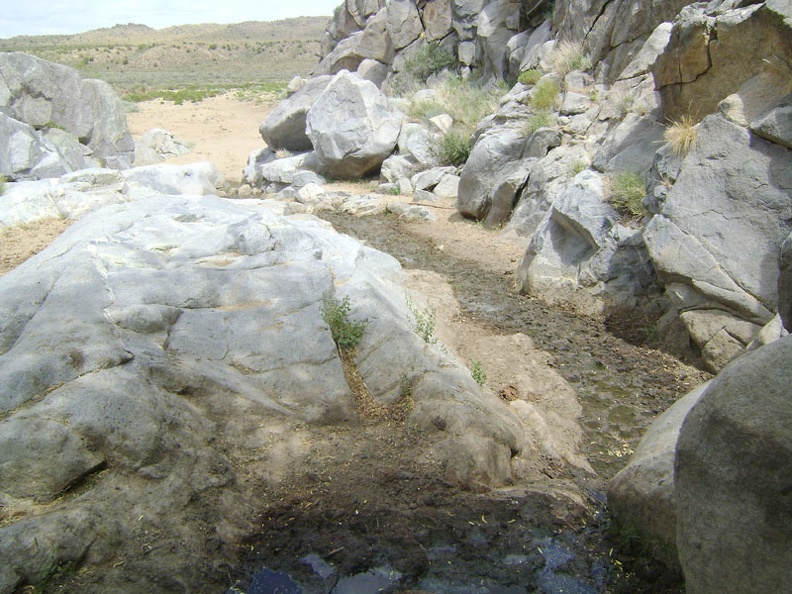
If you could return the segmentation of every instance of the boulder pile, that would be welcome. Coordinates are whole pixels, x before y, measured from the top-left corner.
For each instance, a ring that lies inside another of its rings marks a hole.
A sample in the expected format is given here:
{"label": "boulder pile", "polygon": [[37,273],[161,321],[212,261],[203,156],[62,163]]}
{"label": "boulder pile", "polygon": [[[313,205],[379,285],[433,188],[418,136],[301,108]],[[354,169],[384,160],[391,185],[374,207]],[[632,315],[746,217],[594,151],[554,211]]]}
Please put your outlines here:
{"label": "boulder pile", "polygon": [[4,140],[0,149],[0,175],[10,180],[23,180],[56,177],[68,172],[95,166],[123,169],[131,166],[134,159],[135,143],[129,131],[122,102],[108,84],[99,80],[83,80],[75,70],[25,54],[16,53],[0,53],[0,135]]}

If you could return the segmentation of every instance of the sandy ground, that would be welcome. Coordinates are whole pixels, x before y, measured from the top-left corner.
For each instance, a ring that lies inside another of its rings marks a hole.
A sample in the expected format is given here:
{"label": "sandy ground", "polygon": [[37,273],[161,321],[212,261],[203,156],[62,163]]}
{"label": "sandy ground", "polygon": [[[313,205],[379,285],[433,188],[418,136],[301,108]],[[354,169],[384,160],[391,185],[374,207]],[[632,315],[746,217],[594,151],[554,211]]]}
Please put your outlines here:
{"label": "sandy ground", "polygon": [[272,104],[258,104],[252,101],[241,101],[228,94],[197,102],[180,105],[160,100],[138,103],[136,112],[129,113],[127,117],[130,130],[136,141],[151,128],[161,128],[169,131],[192,148],[192,153],[166,161],[172,163],[190,163],[202,161],[209,161],[214,163],[227,181],[237,183],[241,181],[243,169],[251,152],[265,146],[258,130],[259,125],[274,108]]}

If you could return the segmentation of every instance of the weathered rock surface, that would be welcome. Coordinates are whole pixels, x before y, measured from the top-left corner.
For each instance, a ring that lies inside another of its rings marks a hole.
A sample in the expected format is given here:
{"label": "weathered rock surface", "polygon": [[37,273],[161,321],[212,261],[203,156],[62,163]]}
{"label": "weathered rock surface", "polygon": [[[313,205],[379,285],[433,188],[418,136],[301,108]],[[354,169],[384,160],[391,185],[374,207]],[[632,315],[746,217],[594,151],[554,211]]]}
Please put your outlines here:
{"label": "weathered rock surface", "polygon": [[734,93],[744,96],[743,103],[751,109],[763,110],[776,104],[792,90],[788,65],[792,60],[792,8],[786,0],[769,0],[765,2],[740,3],[720,2],[705,4],[693,4],[684,8],[675,21],[668,47],[652,68],[657,86],[662,96],[664,117],[676,121],[686,114],[698,118],[715,111],[721,100]]}
{"label": "weathered rock surface", "polygon": [[609,507],[617,524],[625,531],[637,531],[642,541],[651,548],[651,554],[673,568],[680,569],[676,546],[677,520],[674,481],[674,465],[677,442],[682,425],[691,408],[697,404],[709,385],[708,381],[679,400],[655,420],[644,435],[626,467],[619,472],[609,483],[607,489]]}
{"label": "weathered rock surface", "polygon": [[404,116],[399,110],[391,106],[386,98],[374,84],[348,72],[344,71],[336,75],[311,108],[307,117],[307,133],[313,145],[323,173],[339,178],[358,178],[378,171],[382,163],[393,151],[396,145]]}
{"label": "weathered rock surface", "polygon": [[786,337],[740,357],[727,366],[711,383],[683,424],[678,441],[674,475],[677,510],[677,546],[686,581],[686,591],[694,594],[784,591],[792,578],[792,513],[790,509],[790,482],[792,475],[792,411],[789,398],[789,387],[792,380],[792,337]]}
{"label": "weathered rock surface", "polygon": [[[699,127],[695,146],[685,159],[678,177],[660,210],[645,229],[644,236],[653,263],[678,309],[687,313],[682,318],[711,369],[719,369],[745,346],[773,316],[778,300],[778,255],[782,243],[791,231],[792,153],[787,149],[755,137],[746,129],[717,116],[706,117]],[[715,314],[719,317],[715,323],[704,323]]]}
{"label": "weathered rock surface", "polygon": [[[361,423],[334,344],[321,312],[327,295],[349,296],[354,319],[368,320],[357,358],[359,369],[374,398],[384,406],[399,399],[406,376],[415,404],[409,420],[422,436],[415,446],[415,459],[445,470],[448,480],[479,481],[495,485],[527,476],[520,450],[542,457],[534,413],[521,420],[498,396],[481,391],[466,368],[445,350],[427,343],[416,334],[398,263],[310,217],[284,218],[261,201],[175,193],[166,166],[133,169],[125,178],[116,172],[81,173],[85,182],[107,176],[117,196],[132,202],[113,204],[85,216],[40,254],[0,278],[0,410],[0,500],[7,509],[22,510],[0,528],[0,593],[11,593],[21,582],[38,583],[53,564],[75,561],[103,564],[149,544],[154,529],[162,550],[141,565],[141,589],[166,579],[159,564],[180,568],[179,581],[189,590],[194,571],[184,549],[221,560],[234,553],[222,542],[234,543],[249,527],[255,502],[246,498],[243,486],[253,472],[263,482],[279,480],[308,456],[330,426],[353,428]],[[217,527],[216,538],[206,540],[205,521]],[[564,451],[558,460],[573,459],[575,451]],[[125,198],[125,184],[136,191]]]}
{"label": "weathered rock surface", "polygon": [[[121,169],[131,166],[134,158],[135,141],[129,132],[122,103],[107,83],[97,80],[83,80],[76,70],[25,54],[15,53],[0,53],[0,113],[26,124],[35,130],[58,128],[72,136],[80,144],[84,145],[93,161],[87,160],[79,164],[81,168],[94,165],[97,161],[108,167]],[[0,172],[12,178],[31,179],[27,169]],[[66,160],[58,175],[76,168]]]}
{"label": "weathered rock surface", "polygon": [[792,332],[792,232],[785,240],[781,248],[779,262],[778,299],[778,311],[784,326],[786,330]]}
{"label": "weathered rock surface", "polygon": [[47,218],[60,218],[77,219],[90,212],[109,205],[129,202],[141,196],[157,193],[172,195],[199,195],[214,194],[224,186],[224,179],[211,163],[196,163],[188,165],[172,165],[168,164],[140,167],[121,171],[99,168],[76,171],[57,178],[11,183],[6,185],[0,210],[0,227],[10,227],[33,222]]}
{"label": "weathered rock surface", "polygon": [[299,152],[311,151],[313,147],[306,133],[306,120],[308,112],[332,79],[332,76],[318,76],[309,79],[292,95],[286,99],[282,100],[263,122],[259,126],[260,133],[265,142],[272,150],[283,149]]}

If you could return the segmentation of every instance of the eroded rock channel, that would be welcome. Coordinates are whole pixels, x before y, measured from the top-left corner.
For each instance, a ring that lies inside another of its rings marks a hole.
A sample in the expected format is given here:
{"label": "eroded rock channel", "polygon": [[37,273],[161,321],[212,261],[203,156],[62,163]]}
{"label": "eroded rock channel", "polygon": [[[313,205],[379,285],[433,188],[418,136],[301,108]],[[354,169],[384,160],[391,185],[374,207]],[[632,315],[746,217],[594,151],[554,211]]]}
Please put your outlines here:
{"label": "eroded rock channel", "polygon": [[[404,592],[683,592],[683,587],[675,574],[641,556],[640,548],[625,548],[629,537],[612,532],[603,491],[605,482],[620,469],[650,421],[678,398],[706,378],[706,374],[646,345],[633,344],[614,334],[614,328],[634,338],[652,334],[636,326],[640,321],[623,318],[606,322],[549,307],[514,290],[511,276],[449,253],[434,239],[416,231],[422,223],[407,223],[393,216],[357,217],[335,213],[322,214],[337,230],[396,257],[406,270],[428,270],[448,278],[463,309],[460,317],[495,334],[524,334],[549,355],[552,367],[575,389],[583,409],[584,451],[596,475],[562,469],[543,485],[492,490],[481,484],[452,485],[439,476],[427,476],[408,456],[417,436],[406,425],[365,425],[357,442],[359,466],[334,467],[332,448],[313,460],[303,477],[278,494],[259,522],[263,529],[248,538],[250,552],[243,570],[235,576],[244,592],[267,592],[276,585],[289,591],[346,593],[383,591]],[[556,480],[577,484],[586,501],[581,507],[549,486]],[[338,434],[332,438],[348,443],[353,436]]]}

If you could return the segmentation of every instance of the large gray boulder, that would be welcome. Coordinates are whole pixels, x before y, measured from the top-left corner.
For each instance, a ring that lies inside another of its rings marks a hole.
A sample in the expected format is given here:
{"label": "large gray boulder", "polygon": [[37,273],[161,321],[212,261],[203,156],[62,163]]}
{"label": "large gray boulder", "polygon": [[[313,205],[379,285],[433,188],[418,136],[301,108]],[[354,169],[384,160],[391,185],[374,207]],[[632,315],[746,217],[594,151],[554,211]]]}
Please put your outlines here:
{"label": "large gray boulder", "polygon": [[[38,583],[58,564],[73,562],[104,566],[123,558],[138,563],[136,591],[157,591],[177,570],[180,590],[198,591],[204,577],[194,558],[210,558],[217,563],[232,562],[241,536],[253,530],[262,488],[276,484],[307,461],[332,452],[335,465],[359,464],[336,438],[362,423],[322,310],[327,296],[350,297],[352,319],[368,321],[357,355],[358,371],[380,407],[400,400],[406,377],[414,404],[408,422],[417,437],[413,455],[449,480],[504,485],[525,475],[520,453],[535,432],[497,395],[481,391],[464,365],[444,348],[424,341],[415,331],[413,313],[408,309],[401,268],[393,258],[364,246],[313,217],[282,217],[267,202],[196,195],[164,195],[152,190],[129,203],[113,204],[83,217],[40,254],[0,278],[0,503],[25,512],[8,517],[0,528],[0,594],[11,594],[21,583]],[[129,187],[172,183],[141,170],[125,179]],[[124,590],[123,576],[111,570],[103,577],[105,589]],[[148,547],[157,547],[153,556],[139,554]]]}
{"label": "large gray boulder", "polygon": [[690,411],[698,402],[710,383],[706,382],[679,400],[655,420],[645,433],[627,465],[607,485],[608,506],[616,523],[625,532],[638,533],[642,542],[648,546],[648,552],[674,569],[681,570],[676,547],[677,519],[674,480],[674,465],[677,442],[682,424]]}
{"label": "large gray boulder", "polygon": [[785,240],[781,248],[779,260],[778,301],[778,312],[786,330],[792,332],[792,232]]}
{"label": "large gray boulder", "polygon": [[660,209],[644,231],[644,239],[655,267],[677,309],[683,313],[682,318],[708,366],[715,371],[741,351],[773,317],[778,301],[778,255],[781,244],[792,230],[792,175],[792,153],[786,148],[767,142],[718,114],[704,119],[699,126],[695,145],[683,162],[679,176]]}
{"label": "large gray boulder", "polygon": [[685,420],[678,441],[674,475],[677,510],[677,545],[686,583],[686,592],[700,594],[787,591],[792,580],[792,515],[790,504],[792,488],[792,407],[789,402],[792,382],[792,337],[785,337],[739,358],[727,366],[712,382]]}
{"label": "large gray boulder", "polygon": [[[496,188],[520,169],[527,140],[520,130],[507,127],[498,127],[480,137],[474,145],[461,173],[458,195],[457,207],[461,215],[479,220],[486,220],[493,206],[493,197]],[[512,205],[509,206],[506,216],[498,208],[497,219],[492,221],[493,227],[507,220]],[[527,179],[527,172],[524,172],[520,185]],[[516,187],[512,194],[513,202],[516,194]]]}
{"label": "large gray boulder", "polygon": [[0,113],[25,123],[36,129],[57,127],[72,135],[88,148],[92,156],[108,167],[121,169],[131,166],[134,158],[135,143],[129,131],[122,102],[107,83],[97,80],[83,80],[75,69],[48,62],[30,55],[15,52],[0,54]]}
{"label": "large gray boulder", "polygon": [[338,178],[357,178],[376,173],[385,159],[394,151],[404,116],[401,111],[390,105],[389,101],[374,84],[346,71],[337,74],[324,91],[317,99],[308,114],[306,131],[313,145],[323,173]]}
{"label": "large gray boulder", "polygon": [[306,133],[306,120],[308,112],[332,79],[332,76],[317,76],[309,79],[292,95],[278,103],[276,107],[260,125],[259,130],[264,141],[273,150],[283,149],[299,152],[312,150],[312,144]]}

